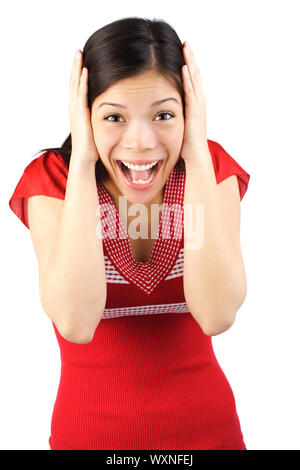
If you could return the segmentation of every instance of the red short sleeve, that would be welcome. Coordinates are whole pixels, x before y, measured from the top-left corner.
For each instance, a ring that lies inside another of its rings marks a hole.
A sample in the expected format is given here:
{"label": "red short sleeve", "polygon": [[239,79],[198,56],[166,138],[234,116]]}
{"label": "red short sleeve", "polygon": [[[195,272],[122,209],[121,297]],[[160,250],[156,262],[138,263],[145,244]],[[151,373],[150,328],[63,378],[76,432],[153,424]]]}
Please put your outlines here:
{"label": "red short sleeve", "polygon": [[219,184],[220,182],[233,175],[237,176],[240,194],[240,200],[242,200],[247,190],[250,176],[225,150],[220,144],[212,140],[208,140],[208,144],[209,148],[211,154],[217,182]]}
{"label": "red short sleeve", "polygon": [[56,154],[53,152],[46,152],[41,155],[30,162],[25,169],[9,201],[9,205],[11,209],[29,230],[28,217],[28,212],[27,208],[28,204],[28,197],[36,195],[43,195],[53,197],[60,199],[64,199],[65,195],[68,171],[68,168],[61,155]]}

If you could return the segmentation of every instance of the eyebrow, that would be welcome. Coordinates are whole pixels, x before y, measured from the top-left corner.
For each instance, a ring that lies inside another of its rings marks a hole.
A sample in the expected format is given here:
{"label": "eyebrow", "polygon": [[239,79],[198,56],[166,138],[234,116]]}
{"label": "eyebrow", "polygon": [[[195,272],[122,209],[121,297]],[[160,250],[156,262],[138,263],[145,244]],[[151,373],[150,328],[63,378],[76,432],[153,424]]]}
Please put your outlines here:
{"label": "eyebrow", "polygon": [[[152,103],[151,107],[153,107],[162,103],[166,101],[172,100],[179,104],[178,100],[177,99],[173,97],[169,97],[169,98],[162,99],[154,102]],[[102,102],[98,107],[97,109],[104,105],[110,105],[127,109],[127,107],[121,104],[110,102]]]}

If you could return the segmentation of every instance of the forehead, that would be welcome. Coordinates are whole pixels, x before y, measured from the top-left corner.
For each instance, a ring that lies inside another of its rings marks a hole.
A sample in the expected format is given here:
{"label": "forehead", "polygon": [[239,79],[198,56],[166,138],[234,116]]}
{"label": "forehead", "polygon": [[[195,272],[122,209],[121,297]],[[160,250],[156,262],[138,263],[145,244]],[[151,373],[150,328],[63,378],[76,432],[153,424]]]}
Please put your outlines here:
{"label": "forehead", "polygon": [[146,100],[148,99],[152,101],[162,99],[171,96],[179,98],[181,97],[175,85],[169,77],[158,72],[159,71],[150,70],[128,78],[122,79],[115,83],[103,93],[96,98],[96,104],[108,99],[111,100],[116,99],[123,100],[138,101],[142,98]]}

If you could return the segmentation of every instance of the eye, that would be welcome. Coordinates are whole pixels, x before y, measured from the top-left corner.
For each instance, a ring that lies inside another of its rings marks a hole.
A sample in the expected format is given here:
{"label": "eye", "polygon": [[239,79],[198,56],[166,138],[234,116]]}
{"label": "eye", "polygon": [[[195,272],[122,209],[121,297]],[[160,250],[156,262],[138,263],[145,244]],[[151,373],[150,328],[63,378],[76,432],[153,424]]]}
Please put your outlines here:
{"label": "eye", "polygon": [[117,116],[115,117],[121,117],[117,114],[111,114],[109,115],[105,117],[104,116],[104,120],[106,120],[112,122],[117,122],[115,121],[110,121],[108,118]]}
{"label": "eye", "polygon": [[163,112],[161,113],[156,117],[158,117],[164,115],[168,115],[172,117],[169,119],[162,119],[165,120],[169,120],[175,116],[171,113],[167,112]]}
{"label": "eye", "polygon": [[[111,114],[106,116],[102,119],[109,121],[110,122],[119,122],[121,121],[110,120],[109,118],[113,117],[117,117],[117,118],[121,117],[120,115],[116,114]],[[171,113],[167,112],[162,112],[156,117],[168,115],[172,117],[169,119],[159,119],[162,120],[169,120],[173,118],[175,116]]]}

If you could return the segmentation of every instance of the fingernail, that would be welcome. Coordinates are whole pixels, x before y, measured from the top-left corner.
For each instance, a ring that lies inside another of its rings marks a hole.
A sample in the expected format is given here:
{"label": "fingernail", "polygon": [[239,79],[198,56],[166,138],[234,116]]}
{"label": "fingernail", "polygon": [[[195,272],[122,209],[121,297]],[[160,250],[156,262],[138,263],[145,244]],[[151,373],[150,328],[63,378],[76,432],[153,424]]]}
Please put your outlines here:
{"label": "fingernail", "polygon": [[80,56],[80,52],[77,48],[76,50],[75,57],[77,60]]}

